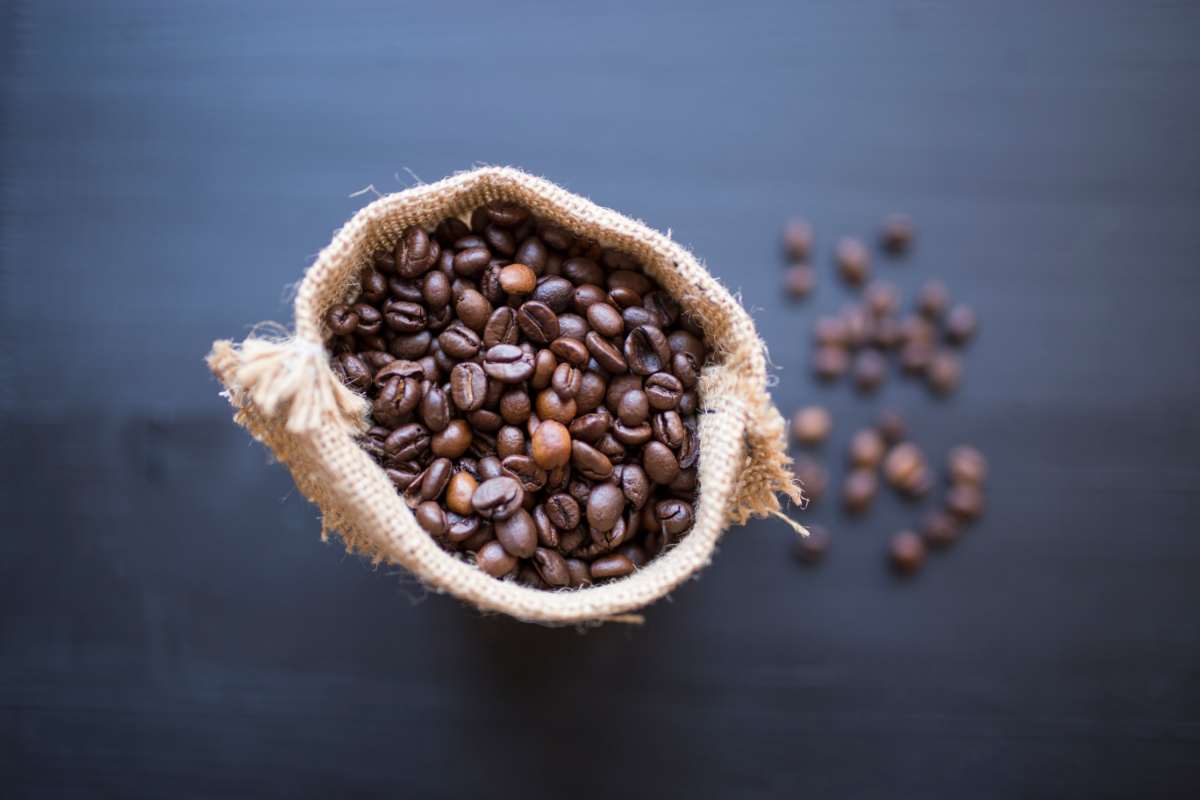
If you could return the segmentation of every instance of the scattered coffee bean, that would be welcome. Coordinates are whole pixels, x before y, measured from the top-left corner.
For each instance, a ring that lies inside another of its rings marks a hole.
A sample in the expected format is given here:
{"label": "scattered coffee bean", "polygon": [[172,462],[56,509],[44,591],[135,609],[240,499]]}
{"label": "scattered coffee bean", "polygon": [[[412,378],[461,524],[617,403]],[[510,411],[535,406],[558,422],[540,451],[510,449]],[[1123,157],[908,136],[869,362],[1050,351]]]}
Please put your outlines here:
{"label": "scattered coffee bean", "polygon": [[959,344],[966,342],[974,335],[977,327],[977,320],[974,311],[968,306],[960,304],[951,309],[946,317],[945,324],[947,338],[952,342]]}
{"label": "scattered coffee bean", "polygon": [[834,379],[844,374],[849,365],[849,354],[841,347],[827,345],[818,347],[813,356],[813,369],[817,376],[826,380]]}
{"label": "scattered coffee bean", "polygon": [[850,463],[856,467],[864,467],[873,469],[879,466],[884,457],[886,450],[886,444],[881,434],[873,428],[859,430],[852,438],[849,447],[849,455]]}
{"label": "scattered coffee bean", "polygon": [[843,502],[847,511],[851,513],[860,513],[866,510],[871,504],[878,490],[878,482],[872,469],[858,468],[851,471],[846,477],[843,484]]}
{"label": "scattered coffee bean", "polygon": [[984,499],[982,492],[977,486],[963,483],[950,486],[945,495],[945,505],[947,510],[956,517],[967,522],[975,520],[983,513]]}
{"label": "scattered coffee bean", "polygon": [[941,395],[947,395],[956,390],[961,379],[961,362],[957,355],[951,352],[944,350],[935,353],[930,359],[926,368],[927,379],[930,387],[937,393]]}
{"label": "scattered coffee bean", "polygon": [[708,353],[698,327],[633,259],[534,218],[525,207],[498,200],[473,210],[469,226],[455,217],[440,221],[431,232],[416,225],[404,229],[393,249],[376,254],[360,275],[360,296],[325,311],[334,370],[349,387],[368,396],[373,426],[361,442],[412,508],[419,523],[447,550],[472,553],[482,571],[541,588],[577,587],[627,574],[658,554],[693,525],[699,448],[697,387]]}
{"label": "scattered coffee bean", "polygon": [[806,456],[795,459],[793,466],[793,473],[803,490],[806,498],[813,502],[818,502],[825,492],[828,480],[826,471],[819,462]]}
{"label": "scattered coffee bean", "polygon": [[879,388],[886,375],[887,364],[883,356],[875,350],[863,350],[855,357],[853,370],[855,384],[858,389],[864,392],[872,392]]}
{"label": "scattered coffee bean", "polygon": [[896,411],[889,409],[884,409],[878,415],[876,421],[876,428],[887,444],[894,445],[905,437],[907,428],[903,417]]}
{"label": "scattered coffee bean", "polygon": [[962,483],[981,487],[987,477],[987,463],[982,453],[977,449],[968,445],[963,445],[953,448],[949,453],[947,459],[947,469],[949,478],[952,483]]}
{"label": "scattered coffee bean", "polygon": [[787,293],[794,298],[806,297],[814,288],[816,281],[816,273],[812,266],[807,264],[797,264],[787,268],[784,277],[784,286]]}
{"label": "scattered coffee bean", "polygon": [[823,560],[830,546],[830,533],[822,526],[808,526],[808,536],[799,536],[794,545],[794,553],[799,560],[807,564],[815,564]]}
{"label": "scattered coffee bean", "polygon": [[920,492],[928,480],[928,469],[924,455],[916,445],[910,442],[903,442],[894,446],[884,459],[883,470],[885,479],[894,487],[906,493]]}
{"label": "scattered coffee bean", "polygon": [[945,284],[937,280],[933,280],[926,283],[919,291],[917,299],[917,306],[920,313],[931,319],[939,319],[945,311],[949,303],[949,292]]}
{"label": "scattered coffee bean", "polygon": [[832,417],[825,407],[812,405],[804,407],[796,411],[792,419],[792,433],[798,442],[808,445],[814,445],[822,443],[828,436],[832,427]]}
{"label": "scattered coffee bean", "polygon": [[834,254],[835,262],[840,274],[845,281],[853,285],[859,285],[866,281],[870,273],[870,254],[868,249],[860,240],[847,237],[837,241]]}
{"label": "scattered coffee bean", "polygon": [[910,249],[914,236],[914,227],[912,221],[907,215],[895,213],[887,216],[883,224],[880,238],[882,248],[887,252],[894,255],[903,254]]}
{"label": "scattered coffee bean", "polygon": [[810,257],[814,238],[812,226],[805,219],[794,218],[784,227],[783,238],[784,251],[787,258],[793,262],[806,262]]}
{"label": "scattered coffee bean", "polygon": [[894,569],[903,574],[913,574],[923,565],[925,558],[925,546],[922,538],[912,531],[903,531],[894,535],[889,542],[889,556]]}
{"label": "scattered coffee bean", "polygon": [[946,512],[941,510],[935,510],[928,513],[923,517],[920,530],[922,536],[928,546],[936,548],[946,547],[954,543],[959,537],[961,529],[956,519]]}

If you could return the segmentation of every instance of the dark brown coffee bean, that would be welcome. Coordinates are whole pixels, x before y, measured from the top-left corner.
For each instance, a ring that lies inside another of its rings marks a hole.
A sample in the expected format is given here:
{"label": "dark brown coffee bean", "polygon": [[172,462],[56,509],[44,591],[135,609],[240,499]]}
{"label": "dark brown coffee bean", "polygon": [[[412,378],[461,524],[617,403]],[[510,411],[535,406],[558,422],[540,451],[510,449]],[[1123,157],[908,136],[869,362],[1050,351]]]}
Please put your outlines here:
{"label": "dark brown coffee bean", "polygon": [[678,459],[681,470],[688,470],[695,466],[699,459],[700,452],[699,435],[695,421],[689,419],[684,425],[686,433],[683,443],[679,448]]}
{"label": "dark brown coffee bean", "polygon": [[937,280],[933,280],[926,283],[918,293],[917,305],[919,312],[930,319],[939,319],[949,305],[950,297],[949,292],[945,284]]}
{"label": "dark brown coffee bean", "polygon": [[672,449],[676,450],[682,446],[686,432],[681,416],[674,410],[655,414],[651,422],[653,436],[658,441]]}
{"label": "dark brown coffee bean", "polygon": [[438,503],[433,501],[419,503],[414,512],[414,515],[419,525],[428,533],[435,537],[442,536],[447,530],[447,519],[444,511]]}
{"label": "dark brown coffee bean", "polygon": [[572,440],[571,464],[581,475],[591,480],[601,481],[607,479],[612,473],[612,463],[608,457],[594,447],[582,441]]}
{"label": "dark brown coffee bean", "polygon": [[417,303],[402,301],[394,301],[386,304],[383,317],[389,328],[397,333],[415,333],[426,327],[427,318],[425,308]]}
{"label": "dark brown coffee bean", "polygon": [[545,304],[540,302],[531,300],[521,305],[517,313],[517,323],[526,337],[537,344],[546,345],[558,337],[560,332],[558,316]]}
{"label": "dark brown coffee bean", "polygon": [[390,251],[377,251],[372,258],[372,262],[375,269],[385,274],[395,272],[395,265],[394,252]]}
{"label": "dark brown coffee bean", "polygon": [[926,544],[931,547],[938,548],[946,547],[956,542],[962,532],[957,520],[945,511],[935,510],[928,513],[923,517],[920,532]]}
{"label": "dark brown coffee bean", "polygon": [[856,387],[862,392],[873,392],[881,385],[886,375],[887,363],[881,354],[874,350],[863,350],[855,357],[854,366],[854,379]]}
{"label": "dark brown coffee bean", "polygon": [[656,327],[662,328],[672,326],[678,321],[680,314],[679,306],[674,299],[662,291],[658,290],[647,293],[644,297],[642,305],[659,319]]}
{"label": "dark brown coffee bean", "polygon": [[517,262],[528,265],[537,275],[543,274],[548,254],[547,250],[541,239],[535,236],[530,236],[520,242],[514,257]]}
{"label": "dark brown coffee bean", "polygon": [[547,222],[539,225],[538,231],[540,237],[546,244],[549,247],[559,251],[565,251],[572,247],[574,243],[574,237],[565,229],[557,225]]}
{"label": "dark brown coffee bean", "polygon": [[598,411],[576,417],[569,425],[570,436],[574,439],[578,439],[590,443],[594,443],[607,432],[612,421],[611,415],[604,408]]}
{"label": "dark brown coffee bean", "polygon": [[958,483],[950,486],[945,495],[945,505],[947,510],[957,518],[964,521],[972,521],[981,516],[984,506],[984,496],[977,486],[966,483]]}
{"label": "dark brown coffee bean", "polygon": [[886,281],[878,280],[867,285],[863,291],[863,301],[867,311],[877,318],[887,316],[895,312],[899,305],[899,293],[894,285]]}
{"label": "dark brown coffee bean", "polygon": [[510,258],[516,251],[516,241],[511,231],[495,225],[490,225],[483,230],[483,237],[492,251]]}
{"label": "dark brown coffee bean", "polygon": [[618,487],[611,483],[601,483],[593,487],[588,499],[586,515],[589,526],[594,529],[603,532],[611,531],[624,510],[625,500],[624,495]]}
{"label": "dark brown coffee bean", "polygon": [[376,334],[382,329],[383,317],[375,307],[366,303],[357,303],[352,306],[352,311],[358,319],[358,323],[355,333],[361,337]]}
{"label": "dark brown coffee bean", "polygon": [[502,268],[499,277],[500,283],[505,292],[511,295],[526,295],[532,293],[536,286],[537,276],[531,267],[522,263],[512,263]]}
{"label": "dark brown coffee bean", "polygon": [[698,394],[694,391],[685,391],[681,396],[676,410],[686,418],[693,416],[696,412],[699,405]]}
{"label": "dark brown coffee bean", "polygon": [[590,327],[584,318],[574,313],[564,313],[558,316],[559,328],[559,333],[560,337],[579,340],[581,342],[585,341],[586,336],[590,329]]}
{"label": "dark brown coffee bean", "polygon": [[598,558],[590,563],[590,573],[593,580],[600,580],[620,577],[631,574],[635,568],[634,564],[624,555],[617,553]]}
{"label": "dark brown coffee bean", "polygon": [[885,218],[880,235],[880,242],[883,249],[890,254],[897,255],[907,252],[910,248],[914,237],[914,229],[912,220],[905,214],[892,213]]}
{"label": "dark brown coffee bean", "polygon": [[903,574],[911,574],[919,570],[925,560],[925,546],[921,537],[910,531],[903,531],[894,535],[889,542],[888,552],[891,563],[895,570]]}
{"label": "dark brown coffee bean", "polygon": [[668,372],[657,372],[645,379],[644,389],[650,409],[657,411],[669,410],[677,407],[684,388],[682,382],[672,374]]}
{"label": "dark brown coffee bean", "polygon": [[372,404],[372,416],[379,422],[390,427],[398,427],[406,421],[421,399],[420,384],[415,378],[402,379],[397,377],[390,380],[379,392]]}
{"label": "dark brown coffee bean", "polygon": [[576,367],[583,367],[587,363],[589,356],[587,348],[582,341],[570,338],[560,337],[550,343],[550,349],[555,356],[563,361]]}
{"label": "dark brown coffee bean", "polygon": [[672,354],[670,365],[671,371],[679,380],[682,385],[688,388],[693,388],[699,383],[700,375],[700,365],[691,353],[685,352],[680,352]]}
{"label": "dark brown coffee bean", "polygon": [[539,543],[542,547],[553,548],[559,547],[560,542],[559,531],[551,522],[543,505],[536,505],[530,513],[535,525]]}
{"label": "dark brown coffee bean", "polygon": [[621,315],[614,307],[603,302],[598,302],[590,305],[587,309],[586,316],[591,327],[601,335],[607,337],[615,337],[623,334],[624,326]]}
{"label": "dark brown coffee bean", "polygon": [[564,398],[551,388],[544,390],[538,394],[536,402],[536,411],[539,418],[544,421],[553,420],[565,425],[570,423],[574,418],[577,412],[577,405],[575,400],[571,398]]}
{"label": "dark brown coffee bean", "polygon": [[810,565],[818,563],[823,560],[830,546],[830,535],[825,527],[817,526],[808,526],[808,536],[799,536],[795,542],[793,551],[796,557],[802,562]]}
{"label": "dark brown coffee bean", "polygon": [[487,409],[480,409],[475,411],[470,412],[467,416],[468,421],[474,429],[487,433],[493,433],[499,430],[503,425],[503,421],[501,417],[494,412]]}
{"label": "dark brown coffee bean", "polygon": [[499,344],[507,344],[514,345],[518,343],[520,331],[517,322],[517,314],[515,309],[503,306],[492,312],[484,328],[483,337],[483,344],[487,349]]}
{"label": "dark brown coffee bean", "polygon": [[440,334],[437,339],[442,351],[451,357],[458,360],[464,360],[472,358],[478,353],[482,345],[481,339],[477,333],[463,323],[459,322],[453,324]]}
{"label": "dark brown coffee bean", "polygon": [[531,300],[543,303],[557,314],[562,314],[570,308],[573,296],[574,288],[570,281],[558,276],[550,276],[543,279],[535,288],[531,296]]}
{"label": "dark brown coffee bean", "polygon": [[642,455],[642,465],[651,480],[659,484],[669,484],[677,475],[680,468],[678,461],[675,456],[667,446],[658,441],[652,441],[645,445]]}
{"label": "dark brown coffee bean", "polygon": [[370,304],[375,305],[386,299],[388,292],[388,279],[382,274],[372,269],[366,269],[361,276],[361,284],[360,299]]}
{"label": "dark brown coffee bean", "polygon": [[832,426],[832,418],[827,409],[821,406],[812,405],[804,407],[796,411],[792,418],[792,433],[795,439],[802,444],[809,445],[817,445],[823,442],[828,436]]}
{"label": "dark brown coffee bean", "polygon": [[385,473],[398,491],[402,492],[410,486],[418,475],[420,475],[422,470],[417,462],[394,462],[392,465],[385,469]]}
{"label": "dark brown coffee bean", "polygon": [[579,505],[574,498],[568,494],[559,492],[549,497],[545,505],[545,511],[551,523],[557,528],[564,531],[573,530],[581,523],[581,513]]}
{"label": "dark brown coffee bean", "polygon": [[652,489],[651,482],[643,469],[637,463],[623,464],[620,477],[620,486],[626,500],[636,509],[642,508],[649,499]]}
{"label": "dark brown coffee bean", "polygon": [[479,484],[472,497],[472,507],[482,518],[490,520],[502,519],[511,515],[521,508],[525,498],[525,493],[519,481],[508,474],[488,479]]}
{"label": "dark brown coffee bean", "polygon": [[812,502],[818,502],[824,494],[828,483],[827,473],[820,463],[814,459],[806,456],[802,456],[795,459],[793,466],[793,474],[804,491],[805,497]]}
{"label": "dark brown coffee bean", "polygon": [[404,494],[405,499],[409,506],[414,508],[422,502],[436,500],[446,488],[453,474],[453,466],[449,459],[439,458],[434,460],[410,483]]}
{"label": "dark brown coffee bean", "polygon": [[566,427],[559,422],[551,419],[543,419],[533,434],[531,445],[531,454],[535,462],[544,469],[549,470],[568,464],[571,456],[571,437]]}
{"label": "dark brown coffee bean", "polygon": [[347,352],[342,354],[334,361],[334,369],[339,372],[344,383],[357,391],[364,391],[371,385],[373,377],[372,371],[367,363],[354,353]]}
{"label": "dark brown coffee bean", "polygon": [[533,556],[535,567],[543,581],[549,585],[557,587],[566,586],[570,583],[571,577],[565,559],[558,553],[553,550],[543,547],[538,547]]}
{"label": "dark brown coffee bean", "polygon": [[658,526],[667,534],[672,537],[677,537],[690,529],[694,521],[694,512],[691,505],[682,501],[673,499],[658,502],[654,507],[654,513]]}
{"label": "dark brown coffee bean", "polygon": [[436,433],[444,430],[450,424],[450,404],[445,392],[441,387],[434,385],[429,389],[421,400],[420,407],[420,416],[422,421],[429,430]]}
{"label": "dark brown coffee bean", "polygon": [[551,387],[562,399],[573,399],[579,392],[582,385],[583,373],[577,368],[566,362],[557,366],[551,379]]}
{"label": "dark brown coffee bean", "polygon": [[487,375],[503,383],[516,384],[526,380],[532,376],[534,367],[534,358],[515,345],[500,344],[487,349],[483,364],[483,368]]}
{"label": "dark brown coffee bean", "polygon": [[904,490],[918,482],[926,467],[924,455],[916,445],[908,442],[902,442],[894,446],[887,455],[883,464],[883,474],[888,483],[899,489]]}
{"label": "dark brown coffee bean", "polygon": [[472,514],[461,515],[451,511],[447,513],[448,529],[445,537],[452,543],[461,546],[465,545],[474,538],[478,537],[482,540],[474,543],[476,549],[483,544],[492,536],[491,528],[484,528],[480,518]]}
{"label": "dark brown coffee bean", "polygon": [[398,461],[409,461],[418,459],[429,450],[431,442],[430,432],[418,423],[408,423],[394,430],[385,440],[384,447],[389,458]]}
{"label": "dark brown coffee bean", "polygon": [[455,274],[464,278],[473,279],[478,277],[488,266],[492,257],[490,251],[485,247],[470,247],[459,251],[454,255],[453,267]]}
{"label": "dark brown coffee bean", "polygon": [[478,462],[478,470],[480,481],[492,478],[499,477],[503,474],[500,461],[496,456],[489,456],[488,457],[480,458]]}
{"label": "dark brown coffee bean", "polygon": [[394,257],[396,270],[404,278],[414,278],[420,276],[431,267],[440,251],[440,247],[435,251],[435,244],[424,230],[416,226],[410,226],[404,230],[396,247]]}
{"label": "dark brown coffee bean", "polygon": [[510,573],[516,569],[519,563],[517,559],[506,551],[499,541],[492,540],[480,547],[475,556],[475,563],[483,571],[493,577],[500,578]]}
{"label": "dark brown coffee bean", "polygon": [[843,486],[843,502],[846,510],[852,513],[860,513],[866,510],[872,502],[878,490],[878,482],[873,471],[862,468],[858,468],[851,471],[845,479]]}
{"label": "dark brown coffee bean", "polygon": [[528,493],[539,491],[544,487],[548,479],[548,474],[528,455],[512,455],[502,459],[501,464],[505,473],[519,481],[523,489]]}
{"label": "dark brown coffee bean", "polygon": [[439,222],[434,231],[434,236],[444,248],[451,246],[457,239],[470,234],[470,230],[466,224],[456,217],[448,217]]}
{"label": "dark brown coffee bean", "polygon": [[[624,444],[616,439],[613,434],[605,434],[594,445],[595,449],[607,457],[614,464],[619,463],[627,456]],[[614,429],[621,424],[617,421],[614,425]]]}
{"label": "dark brown coffee bean", "polygon": [[578,413],[589,413],[597,409],[604,400],[607,389],[607,385],[604,379],[599,373],[592,371],[585,371],[582,378],[580,389],[575,398]]}
{"label": "dark brown coffee bean", "polygon": [[896,411],[889,409],[884,409],[879,414],[876,420],[876,428],[888,445],[896,444],[906,436],[906,425],[902,416]]}
{"label": "dark brown coffee bean", "polygon": [[576,285],[589,283],[599,285],[604,284],[604,273],[598,264],[587,258],[576,257],[568,259],[562,264],[562,275]]}
{"label": "dark brown coffee bean", "polygon": [[529,420],[532,410],[529,394],[521,388],[508,389],[501,397],[499,410],[502,418],[510,425],[520,425]]}
{"label": "dark brown coffee bean", "polygon": [[454,366],[450,374],[450,394],[455,406],[461,411],[470,412],[482,408],[485,400],[488,382],[483,367],[473,362],[464,362]]}
{"label": "dark brown coffee bean", "polygon": [[617,348],[594,331],[590,331],[586,334],[585,341],[588,350],[602,369],[611,374],[619,374],[625,372],[627,368],[626,361]]}
{"label": "dark brown coffee bean", "polygon": [[[947,315],[945,322],[947,338],[952,342],[960,344],[970,339],[975,333],[977,326],[977,319],[973,310],[968,306],[960,304],[951,309]],[[360,320],[360,330],[363,325]]]}
{"label": "dark brown coffee bean", "polygon": [[389,280],[389,290],[394,301],[400,301],[416,303],[423,303],[422,281],[418,280],[394,277]]}
{"label": "dark brown coffee bean", "polygon": [[783,282],[785,292],[792,298],[801,298],[807,296],[813,289],[816,283],[816,272],[809,264],[796,264],[791,266],[785,271]]}
{"label": "dark brown coffee bean", "polygon": [[623,395],[618,404],[617,415],[624,424],[631,426],[637,426],[645,423],[649,416],[650,404],[646,393],[638,389],[632,389]]}
{"label": "dark brown coffee bean", "polygon": [[549,349],[542,349],[537,351],[534,361],[534,371],[530,381],[531,388],[539,391],[550,386],[555,371],[559,365],[557,359]]}
{"label": "dark brown coffee bean", "polygon": [[824,345],[818,347],[813,356],[813,369],[818,377],[827,380],[836,378],[844,374],[849,365],[849,357],[846,351],[840,347]]}
{"label": "dark brown coffee bean", "polygon": [[855,285],[863,284],[870,274],[870,254],[867,248],[860,240],[846,237],[838,241],[835,247],[834,259],[841,276],[846,282]]}
{"label": "dark brown coffee bean", "polygon": [[927,379],[930,387],[937,393],[943,395],[949,394],[956,390],[961,380],[961,362],[955,354],[948,351],[939,351],[934,354],[930,360],[926,369]]}
{"label": "dark brown coffee bean", "polygon": [[461,471],[453,475],[446,487],[446,507],[451,511],[460,515],[467,516],[474,513],[473,496],[478,484],[475,478],[469,472]]}
{"label": "dark brown coffee bean", "polygon": [[884,458],[886,450],[886,443],[878,431],[872,428],[859,430],[852,438],[849,447],[849,461],[854,466],[872,468],[878,467]]}
{"label": "dark brown coffee bean", "polygon": [[[642,299],[640,295],[631,289],[623,287],[618,287],[609,290],[608,299],[616,308],[621,310],[632,307],[640,307]],[[622,321],[622,329],[624,326],[624,318],[620,311],[617,311]]]}
{"label": "dark brown coffee bean", "polygon": [[349,305],[341,304],[333,307],[327,312],[326,322],[332,333],[336,335],[349,335],[354,333],[358,326],[359,318]]}
{"label": "dark brown coffee bean", "polygon": [[[658,327],[643,325],[632,330],[625,341],[624,350],[625,358],[632,372],[639,375],[649,375],[667,368],[670,364],[671,352],[667,339]],[[682,381],[687,382],[682,376],[676,375]]]}
{"label": "dark brown coffee bean", "polygon": [[631,306],[621,310],[624,326],[627,330],[631,330],[641,325],[657,325],[660,321],[657,315],[641,306]]}
{"label": "dark brown coffee bean", "polygon": [[794,262],[804,262],[808,260],[811,253],[814,235],[811,224],[806,220],[799,218],[793,218],[785,227],[783,233],[783,242],[785,257]]}
{"label": "dark brown coffee bean", "polygon": [[397,358],[409,360],[418,360],[425,356],[429,351],[432,340],[432,334],[427,329],[411,334],[403,334],[394,336],[388,347],[389,353]]}
{"label": "dark brown coffee bean", "polygon": [[526,221],[530,215],[529,211],[518,204],[506,201],[497,200],[487,204],[483,207],[488,219],[494,224],[502,227],[509,228],[515,227]]}
{"label": "dark brown coffee bean", "polygon": [[451,458],[457,458],[463,455],[469,449],[472,439],[472,429],[465,420],[452,420],[445,429],[433,435],[431,441],[431,450],[435,455]]}
{"label": "dark brown coffee bean", "polygon": [[512,425],[506,425],[497,433],[496,440],[497,455],[502,458],[512,455],[523,455],[525,451],[525,436],[521,429]]}
{"label": "dark brown coffee bean", "polygon": [[585,317],[589,307],[595,304],[602,304],[607,302],[608,296],[604,289],[594,284],[584,284],[574,289],[572,304],[573,312]]}
{"label": "dark brown coffee bean", "polygon": [[982,453],[977,449],[968,445],[963,445],[953,448],[949,453],[947,459],[947,471],[951,482],[982,486],[986,479],[987,473],[987,463]]}
{"label": "dark brown coffee bean", "polygon": [[448,306],[452,298],[452,292],[450,282],[444,273],[436,271],[432,271],[426,274],[422,284],[422,299],[430,308],[439,309]]}
{"label": "dark brown coffee bean", "polygon": [[510,515],[493,522],[496,538],[509,553],[519,558],[528,558],[534,555],[538,544],[536,527],[530,514],[522,508],[518,508]]}
{"label": "dark brown coffee bean", "polygon": [[915,342],[911,342],[903,346],[899,354],[899,362],[902,369],[910,374],[918,374],[926,372],[933,357],[933,348],[929,345]]}

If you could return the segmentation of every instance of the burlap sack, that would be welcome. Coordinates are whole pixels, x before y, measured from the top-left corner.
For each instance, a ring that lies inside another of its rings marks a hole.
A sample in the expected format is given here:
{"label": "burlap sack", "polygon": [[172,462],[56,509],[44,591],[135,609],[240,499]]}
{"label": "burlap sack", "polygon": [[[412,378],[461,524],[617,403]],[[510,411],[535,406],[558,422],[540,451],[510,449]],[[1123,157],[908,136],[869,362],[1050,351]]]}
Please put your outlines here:
{"label": "burlap sack", "polygon": [[[226,388],[237,421],[289,468],[300,491],[322,510],[324,531],[337,531],[351,550],[402,566],[433,590],[449,592],[481,609],[541,623],[571,623],[631,618],[628,613],[661,598],[708,563],[723,529],[755,515],[779,514],[778,491],[802,504],[802,493],[792,480],[783,420],[767,394],[765,352],[747,313],[687,250],[643,224],[516,169],[485,167],[384,197],[361,209],[336,235],[305,274],[294,302],[295,328],[292,337],[255,335],[238,345],[226,340],[215,342],[207,363]],[[432,227],[445,216],[465,214],[478,205],[500,199],[514,201],[577,234],[635,255],[654,278],[700,321],[714,354],[701,380],[699,495],[694,527],[672,548],[630,576],[598,587],[547,592],[492,578],[464,560],[444,552],[417,524],[383,471],[353,439],[366,428],[367,402],[338,381],[330,368],[323,322],[327,309],[356,295],[358,276],[377,250],[392,248],[406,225]]]}

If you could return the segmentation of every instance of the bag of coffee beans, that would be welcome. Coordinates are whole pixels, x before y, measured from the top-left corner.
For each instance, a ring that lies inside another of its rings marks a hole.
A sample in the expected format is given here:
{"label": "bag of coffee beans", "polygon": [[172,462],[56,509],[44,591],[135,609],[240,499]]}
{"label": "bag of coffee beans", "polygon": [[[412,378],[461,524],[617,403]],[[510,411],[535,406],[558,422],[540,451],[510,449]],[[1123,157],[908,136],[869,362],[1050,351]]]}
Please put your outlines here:
{"label": "bag of coffee beans", "polygon": [[351,551],[403,566],[433,590],[451,593],[479,608],[545,624],[619,620],[668,593],[707,563],[724,528],[779,511],[778,491],[801,503],[786,454],[785,427],[767,392],[764,350],[747,313],[689,252],[660,232],[516,169],[486,167],[384,197],[363,208],[340,230],[306,273],[296,295],[294,334],[257,332],[241,344],[218,340],[207,359],[236,410],[235,419],[290,469],[300,491],[322,510],[324,532],[336,531]]}

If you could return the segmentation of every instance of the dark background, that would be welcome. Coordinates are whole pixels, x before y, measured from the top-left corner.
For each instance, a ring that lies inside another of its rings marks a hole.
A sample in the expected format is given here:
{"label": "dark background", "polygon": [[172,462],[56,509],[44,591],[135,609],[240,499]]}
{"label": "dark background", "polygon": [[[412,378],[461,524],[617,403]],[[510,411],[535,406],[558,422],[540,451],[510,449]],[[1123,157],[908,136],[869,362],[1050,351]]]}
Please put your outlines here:
{"label": "dark background", "polygon": [[[460,796],[469,790],[517,796],[1194,796],[1200,788],[1200,461],[1200,360],[1196,355],[1200,268],[1200,7],[1193,3],[1112,2],[701,4],[225,4],[16,2],[2,10],[2,472],[0,558],[0,774],[7,796]],[[479,163],[515,164],[672,232],[743,298],[771,347],[782,410],[816,400],[834,409],[837,430],[825,453],[837,474],[847,438],[884,403],[904,410],[929,454],[969,440],[985,449],[993,469],[987,518],[911,582],[884,569],[884,541],[918,514],[887,495],[865,521],[847,522],[828,501],[805,518],[832,527],[835,546],[822,569],[804,569],[789,557],[792,534],[775,521],[730,531],[711,567],[633,626],[549,630],[480,614],[318,541],[318,516],[231,417],[201,361],[214,337],[240,337],[259,319],[291,320],[285,289],[365,198],[348,196],[369,183],[387,193]],[[920,228],[916,253],[876,270],[907,290],[936,275],[979,310],[984,329],[968,353],[964,390],[944,404],[897,379],[875,400],[811,384],[806,365],[810,322],[851,298],[830,274],[829,244],[842,233],[870,235],[891,210],[910,211]],[[796,211],[818,228],[821,291],[801,305],[781,299],[778,229]]]}

